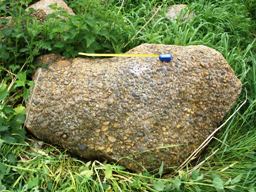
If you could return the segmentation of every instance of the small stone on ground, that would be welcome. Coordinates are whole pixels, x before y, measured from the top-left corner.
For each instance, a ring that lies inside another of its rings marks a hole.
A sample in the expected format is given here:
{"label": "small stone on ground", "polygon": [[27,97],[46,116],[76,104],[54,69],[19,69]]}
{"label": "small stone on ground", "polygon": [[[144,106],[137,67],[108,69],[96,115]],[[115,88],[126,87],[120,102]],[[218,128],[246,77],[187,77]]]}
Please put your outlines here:
{"label": "small stone on ground", "polygon": [[[188,10],[188,6],[185,4],[178,4],[176,5],[172,5],[170,6],[166,15],[167,18],[171,20],[175,20],[179,18],[184,21],[184,20],[187,21],[192,19],[194,14],[190,11]],[[185,12],[186,11],[188,12]]]}

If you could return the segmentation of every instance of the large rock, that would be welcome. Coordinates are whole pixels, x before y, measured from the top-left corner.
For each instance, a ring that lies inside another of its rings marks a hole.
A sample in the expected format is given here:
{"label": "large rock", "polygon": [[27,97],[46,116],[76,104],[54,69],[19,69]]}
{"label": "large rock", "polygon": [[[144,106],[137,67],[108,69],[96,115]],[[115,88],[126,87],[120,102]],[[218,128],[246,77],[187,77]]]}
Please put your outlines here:
{"label": "large rock", "polygon": [[142,171],[143,167],[149,170],[158,169],[163,161],[166,168],[179,165],[215,130],[236,100],[241,90],[241,84],[228,64],[221,54],[213,49],[203,46],[180,46],[144,44],[129,51],[131,53],[172,53],[174,57],[173,61],[169,63],[161,62],[156,58],[119,58],[89,59],[85,58],[65,59],[55,55],[41,57],[41,62],[51,64],[48,68],[39,69],[35,75],[35,86],[31,94],[27,109],[26,127],[37,137],[47,142],[58,145],[82,157],[89,159],[106,159],[115,161],[134,171]]}
{"label": "large rock", "polygon": [[33,16],[37,17],[40,20],[45,20],[46,16],[49,14],[53,13],[55,10],[51,8],[53,7],[51,6],[55,6],[54,5],[66,11],[68,14],[73,15],[75,15],[74,14],[73,10],[69,7],[68,6],[63,0],[41,0],[29,6],[27,10],[29,9],[33,9],[36,11],[33,14]]}

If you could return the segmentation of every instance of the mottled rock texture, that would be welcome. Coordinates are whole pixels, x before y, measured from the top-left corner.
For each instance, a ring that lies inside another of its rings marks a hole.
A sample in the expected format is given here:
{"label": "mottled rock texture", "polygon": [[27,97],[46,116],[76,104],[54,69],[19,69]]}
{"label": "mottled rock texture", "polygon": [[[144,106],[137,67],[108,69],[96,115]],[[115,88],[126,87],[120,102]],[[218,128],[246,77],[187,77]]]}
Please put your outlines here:
{"label": "mottled rock texture", "polygon": [[82,58],[70,59],[64,59],[53,54],[41,57],[40,61],[51,65],[47,68],[39,69],[34,77],[35,83],[27,108],[26,126],[34,135],[43,140],[60,146],[82,157],[89,159],[106,159],[115,161],[128,168],[135,171],[158,169],[163,161],[166,168],[179,165],[215,130],[236,100],[241,90],[241,84],[221,54],[213,49],[203,46],[180,46],[144,44],[129,51],[129,53],[172,53],[174,58],[172,62],[168,63],[161,62],[156,58],[115,58],[93,59]]}
{"label": "mottled rock texture", "polygon": [[174,5],[171,5],[168,9],[166,16],[167,18],[171,20],[175,20],[179,18],[180,20],[187,21],[192,19],[194,15],[194,13],[189,10],[187,5],[185,4],[178,4]]}
{"label": "mottled rock texture", "polygon": [[75,15],[74,14],[73,10],[69,7],[67,5],[63,0],[41,0],[37,2],[28,7],[28,9],[33,9],[37,11],[33,13],[33,16],[37,17],[38,19],[43,21],[47,15],[53,13],[55,10],[50,7],[55,5],[59,8],[61,8],[71,15]]}

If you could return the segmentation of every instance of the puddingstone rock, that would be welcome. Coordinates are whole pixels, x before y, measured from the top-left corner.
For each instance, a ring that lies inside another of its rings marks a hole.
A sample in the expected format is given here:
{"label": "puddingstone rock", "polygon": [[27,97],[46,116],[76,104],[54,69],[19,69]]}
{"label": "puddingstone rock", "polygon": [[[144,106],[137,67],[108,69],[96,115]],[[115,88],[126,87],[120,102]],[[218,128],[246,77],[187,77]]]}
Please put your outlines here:
{"label": "puddingstone rock", "polygon": [[[57,7],[62,9],[71,15],[75,15],[72,9],[62,0],[41,0],[29,6],[26,10],[27,11],[31,9],[32,9],[35,11],[30,15],[36,17],[38,20],[43,21],[44,21],[47,15],[55,12],[55,9],[51,9],[53,8],[50,6],[57,6]],[[10,17],[0,17],[0,30],[5,27],[11,24],[12,22],[12,17],[8,16]],[[4,23],[5,23],[5,25],[1,24]],[[5,21],[2,21],[3,20]]]}
{"label": "puddingstone rock", "polygon": [[[166,16],[167,18],[171,20],[175,20],[179,18],[180,19],[184,21],[186,21],[190,20],[194,17],[194,13],[192,11],[188,10],[188,6],[185,4],[174,4],[176,5],[171,5],[168,9]],[[184,15],[183,13],[184,11]]]}
{"label": "puddingstone rock", "polygon": [[50,7],[55,5],[59,8],[61,8],[67,12],[68,14],[73,15],[75,15],[74,14],[73,10],[69,7],[68,6],[63,0],[41,0],[29,6],[27,10],[29,9],[33,9],[37,11],[32,15],[38,18],[40,20],[44,21],[46,16],[49,14],[53,13],[55,10]]}
{"label": "puddingstone rock", "polygon": [[52,54],[41,57],[41,62],[50,64],[48,68],[42,68],[37,71],[34,78],[35,86],[31,93],[27,109],[26,127],[36,136],[45,141],[62,147],[86,159],[105,159],[117,162],[129,169],[141,172],[144,168],[151,171],[159,168],[163,161],[166,172],[169,167],[180,165],[217,127],[235,102],[241,90],[241,83],[221,54],[213,49],[203,46],[184,46],[144,44],[129,51],[128,53],[172,53],[174,58],[172,62],[161,62],[156,58],[115,58],[93,59],[84,58],[66,59]]}

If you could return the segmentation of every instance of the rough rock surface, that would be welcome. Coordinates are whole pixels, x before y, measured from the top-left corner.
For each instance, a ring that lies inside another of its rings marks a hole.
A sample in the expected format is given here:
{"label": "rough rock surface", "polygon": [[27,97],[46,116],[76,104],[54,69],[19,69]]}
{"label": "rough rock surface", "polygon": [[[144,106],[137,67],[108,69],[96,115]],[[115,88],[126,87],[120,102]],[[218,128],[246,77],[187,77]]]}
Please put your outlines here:
{"label": "rough rock surface", "polygon": [[73,10],[69,7],[68,6],[63,0],[41,0],[29,6],[28,9],[32,8],[33,9],[37,11],[32,15],[35,16],[40,20],[44,20],[47,15],[53,13],[54,11],[55,10],[51,8],[51,5],[57,5],[57,7],[61,8],[71,15],[75,15],[74,14]]}
{"label": "rough rock surface", "polygon": [[167,167],[180,165],[212,132],[217,127],[236,100],[241,90],[241,84],[221,54],[213,49],[203,46],[181,46],[144,44],[129,51],[129,53],[154,53],[158,54],[171,52],[175,58],[169,63],[160,62],[157,58],[118,58],[90,59],[84,58],[66,59],[53,55],[41,57],[41,62],[51,64],[47,69],[39,69],[34,77],[35,83],[27,108],[26,127],[36,136],[44,141],[59,145],[80,156],[89,159],[101,158],[115,161],[134,171],[142,171],[143,167],[149,170],[158,169],[162,162]]}
{"label": "rough rock surface", "polygon": [[188,9],[188,6],[185,4],[178,4],[174,5],[171,5],[168,9],[166,16],[168,18],[171,20],[175,20],[179,18],[182,20],[187,20],[185,21],[192,19],[194,15],[195,14],[190,11],[184,12],[184,14],[181,13],[184,11],[186,10],[184,9]]}

